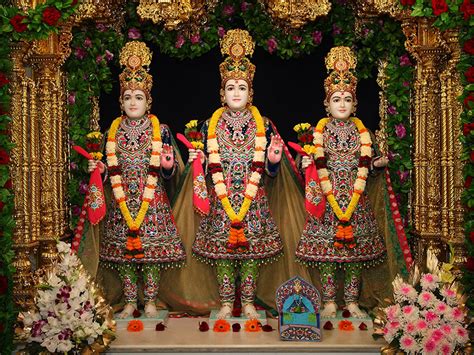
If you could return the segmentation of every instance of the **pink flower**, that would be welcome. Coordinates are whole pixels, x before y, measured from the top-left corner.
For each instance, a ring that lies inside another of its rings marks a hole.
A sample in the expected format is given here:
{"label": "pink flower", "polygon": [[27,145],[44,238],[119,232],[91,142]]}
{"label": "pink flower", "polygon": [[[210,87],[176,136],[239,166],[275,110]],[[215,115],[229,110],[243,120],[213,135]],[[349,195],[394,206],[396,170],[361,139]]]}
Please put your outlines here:
{"label": "pink flower", "polygon": [[401,349],[405,350],[407,352],[417,351],[418,346],[414,338],[408,335],[405,335],[400,338],[400,345]]}
{"label": "pink flower", "polygon": [[200,34],[198,33],[195,34],[190,37],[190,42],[193,44],[198,44],[201,40]]}
{"label": "pink flower", "polygon": [[233,5],[226,5],[223,7],[222,14],[227,17],[228,17],[232,16],[235,12],[235,9]]}
{"label": "pink flower", "polygon": [[312,38],[315,45],[319,45],[322,41],[322,32],[320,31],[314,31],[312,34]]}
{"label": "pink flower", "polygon": [[333,24],[333,29],[332,33],[334,37],[335,36],[341,34],[342,32],[341,28],[339,27],[335,24]]}
{"label": "pink flower", "polygon": [[100,23],[99,22],[96,26],[97,30],[99,30],[99,32],[103,32],[107,30],[107,28],[104,24]]}
{"label": "pink flower", "polygon": [[395,330],[399,328],[400,327],[400,323],[397,321],[392,321],[394,322],[389,322],[388,325],[389,329]]}
{"label": "pink flower", "polygon": [[405,81],[401,84],[405,87],[409,87],[410,85],[411,84],[407,81]]}
{"label": "pink flower", "polygon": [[105,58],[107,62],[111,61],[114,57],[114,54],[108,50],[106,50],[105,53]]}
{"label": "pink flower", "polygon": [[414,332],[416,328],[414,323],[410,322],[405,326],[405,328],[408,333],[412,333]]}
{"label": "pink flower", "polygon": [[87,37],[84,41],[83,44],[84,47],[87,48],[91,48],[92,46],[92,40],[91,42],[90,38]]}
{"label": "pink flower", "polygon": [[453,333],[453,329],[450,324],[446,324],[441,327],[441,331],[446,335],[449,336]]}
{"label": "pink flower", "polygon": [[395,132],[398,138],[404,138],[406,135],[406,129],[404,125],[402,124],[398,124],[396,125],[395,126]]}
{"label": "pink flower", "polygon": [[435,310],[436,308],[436,312],[440,314],[444,314],[448,309],[448,305],[445,303],[441,301],[439,301],[436,305]]}
{"label": "pink flower", "polygon": [[431,274],[424,274],[421,278],[420,283],[423,289],[428,290],[434,290],[437,288],[439,280],[439,277],[435,275]]}
{"label": "pink flower", "polygon": [[451,289],[447,287],[444,287],[441,291],[441,295],[445,298],[447,303],[452,306],[456,304],[456,292]]}
{"label": "pink flower", "polygon": [[293,41],[294,41],[299,44],[300,42],[301,44],[302,38],[303,37],[295,35],[292,37]]}
{"label": "pink flower", "polygon": [[428,354],[435,353],[436,351],[436,343],[432,340],[430,339],[424,343],[423,348],[423,353]]}
{"label": "pink flower", "polygon": [[464,320],[464,312],[458,307],[456,307],[452,309],[450,313],[450,318],[456,321],[461,322]]}
{"label": "pink flower", "polygon": [[426,330],[428,325],[427,324],[425,320],[421,319],[419,319],[416,323],[416,331],[418,332],[422,332]]}
{"label": "pink flower", "polygon": [[79,191],[80,193],[85,195],[88,191],[88,183],[84,181],[81,181],[79,185]]}
{"label": "pink flower", "polygon": [[399,288],[394,290],[394,294],[396,302],[401,302],[407,300],[413,302],[415,301],[418,295],[416,290],[410,285],[406,283],[402,283]]}
{"label": "pink flower", "polygon": [[387,326],[383,328],[384,339],[389,343],[394,339],[395,331],[393,329],[389,329]]}
{"label": "pink flower", "polygon": [[398,318],[400,314],[400,305],[398,304],[387,307],[385,310],[385,312],[389,321],[399,320],[398,319]]}
{"label": "pink flower", "polygon": [[99,55],[96,57],[96,63],[98,64],[103,61],[103,56]]}
{"label": "pink flower", "polygon": [[427,323],[432,324],[438,321],[438,315],[435,313],[431,311],[427,311],[425,315],[425,320],[426,318]]}
{"label": "pink flower", "polygon": [[402,313],[405,317],[406,319],[415,318],[418,316],[418,310],[416,307],[409,305],[402,307]]}
{"label": "pink flower", "polygon": [[449,343],[445,342],[440,345],[439,348],[440,349],[442,354],[445,355],[449,355],[453,353],[453,349],[451,345]]}
{"label": "pink flower", "polygon": [[183,35],[182,34],[178,34],[175,44],[175,48],[179,49],[180,48],[184,45],[185,41],[185,39]]}
{"label": "pink flower", "polygon": [[456,338],[457,342],[462,345],[463,344],[467,342],[468,340],[469,339],[467,330],[461,326],[457,326],[455,330]]}
{"label": "pink flower", "polygon": [[246,12],[250,6],[250,3],[249,3],[245,1],[244,0],[241,4],[241,10],[242,12]]}
{"label": "pink flower", "polygon": [[444,338],[445,335],[442,330],[438,329],[437,329],[433,331],[431,335],[431,339],[436,343],[437,343]]}
{"label": "pink flower", "polygon": [[425,291],[421,292],[418,298],[418,303],[424,308],[425,308],[433,304],[435,300],[435,296],[430,292]]}
{"label": "pink flower", "polygon": [[391,106],[388,106],[387,111],[388,114],[393,115],[397,114],[398,113],[396,109],[393,105],[389,105]]}
{"label": "pink flower", "polygon": [[226,31],[223,27],[219,26],[218,29],[217,33],[220,38],[223,38],[226,32]]}
{"label": "pink flower", "polygon": [[140,39],[142,36],[140,31],[139,30],[139,29],[133,27],[129,29],[128,34],[127,34],[129,39]]}
{"label": "pink flower", "polygon": [[409,176],[409,171],[402,171],[398,170],[397,172],[396,170],[396,174],[399,176],[401,184],[402,183],[406,181],[406,180]]}
{"label": "pink flower", "polygon": [[411,66],[412,64],[408,55],[406,53],[399,57],[400,66]]}
{"label": "pink flower", "polygon": [[84,59],[84,57],[85,57],[87,53],[86,52],[83,48],[76,48],[75,53],[76,58],[78,58],[80,60]]}
{"label": "pink flower", "polygon": [[74,105],[75,103],[76,95],[75,97],[75,92],[70,92],[70,94],[68,96],[68,104],[70,105]]}
{"label": "pink flower", "polygon": [[75,216],[79,216],[81,213],[81,207],[77,205],[73,205],[72,208],[72,214]]}
{"label": "pink flower", "polygon": [[278,48],[278,44],[275,38],[276,37],[271,37],[267,42],[267,49],[270,54],[271,54]]}

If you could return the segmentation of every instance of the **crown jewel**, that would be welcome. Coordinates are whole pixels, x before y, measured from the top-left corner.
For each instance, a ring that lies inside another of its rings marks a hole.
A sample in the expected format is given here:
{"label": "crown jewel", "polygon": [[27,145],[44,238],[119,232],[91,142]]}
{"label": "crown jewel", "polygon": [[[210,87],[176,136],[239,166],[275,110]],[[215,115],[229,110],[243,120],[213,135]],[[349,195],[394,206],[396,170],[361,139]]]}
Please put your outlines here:
{"label": "crown jewel", "polygon": [[138,41],[132,41],[125,44],[120,54],[120,64],[124,67],[123,72],[119,75],[121,94],[123,94],[127,90],[142,90],[149,98],[152,86],[152,76],[148,72],[148,67],[151,63],[152,53],[145,43]]}

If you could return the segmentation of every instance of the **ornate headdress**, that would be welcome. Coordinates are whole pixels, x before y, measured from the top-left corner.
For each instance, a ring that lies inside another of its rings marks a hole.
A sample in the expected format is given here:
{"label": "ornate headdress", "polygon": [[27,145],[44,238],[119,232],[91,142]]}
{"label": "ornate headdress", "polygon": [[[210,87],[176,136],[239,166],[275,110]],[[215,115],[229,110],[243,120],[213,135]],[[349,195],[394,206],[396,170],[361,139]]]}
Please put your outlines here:
{"label": "ornate headdress", "polygon": [[325,80],[324,84],[326,95],[326,100],[327,102],[334,92],[341,92],[346,91],[352,93],[354,100],[357,86],[357,79],[352,72],[356,67],[357,61],[356,57],[349,47],[339,46],[337,47],[333,47],[328,54],[325,60],[326,67],[328,71],[329,75]]}
{"label": "ornate headdress", "polygon": [[252,56],[254,49],[254,42],[248,31],[239,29],[234,29],[227,32],[221,41],[221,52],[223,56],[229,56],[220,65],[221,83],[223,88],[228,79],[233,79],[237,80],[241,79],[246,81],[251,88],[256,67],[250,61],[246,56]]}
{"label": "ornate headdress", "polygon": [[121,95],[122,96],[125,90],[142,90],[146,95],[148,99],[150,96],[152,85],[152,76],[148,72],[148,67],[151,63],[152,54],[150,50],[144,42],[136,41],[132,41],[125,44],[120,54],[120,64],[125,67],[119,76]]}

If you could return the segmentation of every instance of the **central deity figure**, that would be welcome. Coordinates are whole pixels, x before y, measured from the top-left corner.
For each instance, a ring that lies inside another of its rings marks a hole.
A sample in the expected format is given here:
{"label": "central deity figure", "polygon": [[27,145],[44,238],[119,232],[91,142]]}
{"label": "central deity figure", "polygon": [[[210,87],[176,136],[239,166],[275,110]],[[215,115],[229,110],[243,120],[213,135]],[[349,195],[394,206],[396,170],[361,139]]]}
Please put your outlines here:
{"label": "central deity figure", "polygon": [[258,317],[254,304],[260,265],[276,259],[282,252],[283,247],[279,232],[270,212],[267,197],[263,185],[263,174],[273,177],[277,175],[282,154],[283,142],[280,137],[275,134],[269,121],[261,116],[257,108],[252,105],[253,94],[252,83],[255,67],[245,55],[253,55],[254,43],[247,31],[238,29],[228,31],[221,43],[222,54],[228,57],[220,64],[221,84],[221,99],[223,107],[217,110],[201,129],[204,139],[204,152],[190,150],[190,162],[199,157],[207,169],[207,183],[211,202],[210,213],[202,219],[193,246],[193,252],[199,259],[216,266],[221,307],[217,317],[223,319],[231,316],[236,293],[236,279],[240,273],[240,290],[243,314],[249,318],[254,319]]}

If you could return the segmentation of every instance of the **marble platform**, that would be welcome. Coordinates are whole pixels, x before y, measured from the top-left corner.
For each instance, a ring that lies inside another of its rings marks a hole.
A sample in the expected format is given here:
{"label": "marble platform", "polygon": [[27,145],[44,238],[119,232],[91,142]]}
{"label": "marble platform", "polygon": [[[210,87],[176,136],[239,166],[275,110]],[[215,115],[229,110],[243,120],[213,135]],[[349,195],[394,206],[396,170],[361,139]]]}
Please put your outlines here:
{"label": "marble platform", "polygon": [[[241,325],[243,328],[244,324],[248,321],[248,318],[242,315],[240,317],[236,317],[232,316],[230,318],[226,318],[226,322],[227,320],[231,325],[237,323]],[[208,322],[211,329],[213,328],[215,323],[218,319],[217,317],[218,311],[219,310],[212,310]],[[258,310],[259,317],[258,320],[261,324],[262,325],[266,325],[267,321],[266,314],[264,310]]]}
{"label": "marble platform", "polygon": [[208,321],[208,318],[175,318],[169,317],[165,331],[156,331],[152,329],[146,329],[138,333],[131,333],[123,329],[117,330],[117,339],[113,342],[108,353],[113,354],[134,354],[143,352],[160,354],[165,353],[252,353],[293,353],[297,352],[324,353],[356,353],[360,354],[379,353],[381,348],[387,344],[383,339],[373,340],[371,331],[360,331],[357,327],[354,331],[322,330],[322,341],[316,343],[280,341],[277,320],[268,318],[268,323],[276,330],[268,332],[247,333],[243,331],[238,332],[216,333],[211,330],[204,332],[199,332],[199,322]]}
{"label": "marble platform", "polygon": [[367,327],[369,331],[372,331],[373,327],[373,323],[372,319],[368,316],[364,318],[358,318],[352,317],[344,318],[342,315],[342,310],[338,310],[336,318],[325,318],[321,317],[321,326],[322,328],[327,321],[331,321],[331,322],[335,328],[336,328],[340,321],[344,320],[348,320],[352,322],[355,328],[358,328],[361,323],[364,323]]}
{"label": "marble platform", "polygon": [[138,320],[142,321],[145,330],[150,329],[155,330],[157,324],[162,323],[166,326],[168,319],[170,313],[166,310],[159,310],[157,316],[152,318],[147,318],[143,312],[139,318],[129,317],[122,319],[117,318],[118,312],[115,316],[115,319],[117,327],[117,330],[123,330],[128,333],[133,334],[126,331],[128,323],[132,320]]}

